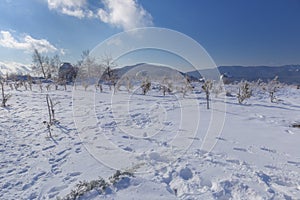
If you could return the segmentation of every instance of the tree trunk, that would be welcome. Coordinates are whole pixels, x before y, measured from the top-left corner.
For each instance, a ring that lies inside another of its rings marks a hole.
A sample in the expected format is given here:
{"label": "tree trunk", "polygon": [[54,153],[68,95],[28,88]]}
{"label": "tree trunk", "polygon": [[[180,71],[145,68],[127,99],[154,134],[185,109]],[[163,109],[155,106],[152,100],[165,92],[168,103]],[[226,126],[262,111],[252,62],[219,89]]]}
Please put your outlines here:
{"label": "tree trunk", "polygon": [[49,99],[49,95],[47,93],[46,98],[47,103],[49,118],[49,124],[52,124],[52,116],[51,118],[52,114],[51,116],[51,111]]}
{"label": "tree trunk", "polygon": [[209,93],[207,91],[206,95],[207,107],[207,109],[209,109]]}
{"label": "tree trunk", "polygon": [[1,86],[2,94],[2,106],[5,107],[6,107],[6,103],[4,91],[4,83],[2,82],[0,82]]}
{"label": "tree trunk", "polygon": [[47,78],[46,75],[43,64],[42,58],[40,54],[36,48],[34,51],[35,53],[41,68],[42,72],[44,78]]}

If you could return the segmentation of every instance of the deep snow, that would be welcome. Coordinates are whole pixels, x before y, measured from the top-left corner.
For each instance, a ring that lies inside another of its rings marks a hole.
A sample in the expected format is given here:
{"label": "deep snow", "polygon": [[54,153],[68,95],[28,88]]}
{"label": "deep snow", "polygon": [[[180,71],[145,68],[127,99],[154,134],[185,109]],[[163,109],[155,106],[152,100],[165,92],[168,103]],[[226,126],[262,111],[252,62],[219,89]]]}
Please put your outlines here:
{"label": "deep snow", "polygon": [[[11,91],[7,85],[6,90],[13,95],[8,101],[9,107],[0,109],[0,150],[1,154],[0,183],[0,199],[53,199],[67,195],[79,181],[96,179],[100,176],[106,179],[115,173],[116,169],[133,171],[135,176],[124,179],[105,194],[98,194],[96,190],[88,193],[80,199],[251,199],[300,199],[300,193],[300,129],[291,127],[292,123],[300,121],[300,90],[292,86],[286,86],[276,94],[280,100],[276,103],[270,103],[267,94],[258,91],[254,91],[254,97],[250,98],[245,105],[238,105],[236,97],[226,97],[226,104],[223,98],[212,95],[212,109],[207,111],[204,93],[189,94],[184,99],[180,94],[163,96],[159,91],[152,91],[144,97],[138,89],[130,95],[124,89],[113,94],[107,87],[102,94],[91,86],[86,91],[79,85],[76,90],[69,85],[66,92],[62,89],[40,92],[38,86],[34,84],[33,91],[27,91],[23,88]],[[211,119],[225,120],[222,132],[216,135],[216,144],[211,152],[202,149],[206,132],[210,129]],[[48,131],[43,121],[49,120],[45,97],[47,92],[55,102],[60,102],[55,106],[57,123],[51,127],[53,138],[48,137]],[[236,91],[236,86],[226,86],[233,95]],[[218,113],[221,118],[212,118],[212,112]],[[226,105],[226,110],[219,109],[218,105]],[[199,119],[199,130],[194,124]]]}

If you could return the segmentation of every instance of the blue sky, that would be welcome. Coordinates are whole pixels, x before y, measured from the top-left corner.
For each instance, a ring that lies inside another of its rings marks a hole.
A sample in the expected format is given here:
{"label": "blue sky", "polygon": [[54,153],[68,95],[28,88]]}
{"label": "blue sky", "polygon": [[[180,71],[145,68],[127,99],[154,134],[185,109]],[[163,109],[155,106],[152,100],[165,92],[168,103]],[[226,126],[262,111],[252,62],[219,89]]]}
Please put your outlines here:
{"label": "blue sky", "polygon": [[45,55],[59,54],[62,60],[75,63],[79,59],[82,51],[88,49],[92,49],[98,44],[114,34],[134,28],[149,26],[168,28],[181,32],[194,39],[203,46],[218,65],[271,65],[300,64],[300,0],[253,0],[249,1],[243,0],[25,0],[2,0],[0,7],[0,62],[5,63],[17,62],[31,65],[32,48],[36,48]]}

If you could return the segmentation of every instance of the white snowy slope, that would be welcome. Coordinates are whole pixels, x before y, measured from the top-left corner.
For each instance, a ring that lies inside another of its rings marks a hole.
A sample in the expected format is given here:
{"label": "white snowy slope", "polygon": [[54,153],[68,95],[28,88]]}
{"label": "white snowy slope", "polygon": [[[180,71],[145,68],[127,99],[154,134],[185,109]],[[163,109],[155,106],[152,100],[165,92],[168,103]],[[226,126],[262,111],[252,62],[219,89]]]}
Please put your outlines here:
{"label": "white snowy slope", "polygon": [[25,75],[31,73],[31,68],[23,64],[14,62],[0,62],[0,75],[5,76],[6,74],[10,74]]}
{"label": "white snowy slope", "polygon": [[[258,91],[243,105],[238,105],[236,97],[227,97],[226,102],[220,97],[216,97],[212,94],[211,110],[206,109],[205,95],[201,92],[189,94],[183,99],[182,94],[164,95],[157,90],[152,90],[144,97],[139,89],[129,94],[124,88],[114,94],[105,85],[103,94],[90,85],[86,91],[80,86],[74,88],[69,85],[66,92],[62,87],[41,92],[39,86],[33,85],[33,91],[27,91],[23,88],[11,91],[7,85],[5,91],[13,95],[8,101],[9,107],[0,107],[0,199],[54,199],[67,197],[80,181],[98,180],[100,176],[107,181],[117,170],[133,172],[134,176],[127,176],[115,183],[108,186],[104,192],[93,189],[78,199],[300,199],[300,129],[291,127],[292,123],[300,121],[300,90],[293,86],[286,86],[276,93],[279,102],[270,104],[268,95]],[[216,144],[210,153],[202,149],[206,133],[219,128],[211,125],[224,123],[211,122],[213,120],[225,120],[221,135],[212,131]],[[46,98],[47,92],[56,104],[55,109],[55,117],[58,122],[51,126],[52,137],[48,137],[48,131],[43,121],[48,121]],[[226,86],[233,94],[237,91],[235,86]],[[194,90],[201,90],[199,85]],[[199,121],[199,127],[194,125]],[[225,105],[226,111],[221,108]]]}

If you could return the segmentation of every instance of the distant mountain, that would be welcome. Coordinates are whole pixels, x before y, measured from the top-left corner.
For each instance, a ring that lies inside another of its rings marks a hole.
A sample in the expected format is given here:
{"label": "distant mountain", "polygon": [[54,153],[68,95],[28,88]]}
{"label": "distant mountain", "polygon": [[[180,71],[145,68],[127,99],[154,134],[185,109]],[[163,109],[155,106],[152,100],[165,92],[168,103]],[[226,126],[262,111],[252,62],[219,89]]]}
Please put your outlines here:
{"label": "distant mountain", "polygon": [[[231,81],[239,81],[243,80],[254,81],[260,79],[263,81],[267,81],[272,79],[276,76],[278,76],[280,82],[286,83],[289,84],[300,84],[300,65],[287,65],[283,66],[274,67],[270,66],[222,66],[218,67],[220,74],[224,74],[228,76],[229,77]],[[207,73],[212,69],[207,69],[209,70],[204,70],[188,72],[187,74],[194,77],[198,79],[201,78],[201,74]]]}
{"label": "distant mountain", "polygon": [[150,64],[146,63],[141,63],[134,65],[130,66],[126,66],[119,68],[117,68],[113,70],[115,74],[119,77],[126,76],[147,76],[153,79],[153,78],[160,77],[169,77],[169,78],[173,76],[189,76],[190,80],[198,80],[198,79],[194,77],[182,72],[172,68],[166,66]]}
{"label": "distant mountain", "polygon": [[[276,76],[278,76],[280,82],[291,84],[300,84],[300,65],[286,65],[282,66],[229,66],[222,66],[218,67],[220,74],[225,74],[233,82],[237,81],[238,82],[242,80],[255,81],[259,79],[266,82],[272,79]],[[172,69],[168,67],[150,64],[144,63],[140,63],[135,65],[114,69],[115,73],[120,77],[124,76],[127,72],[127,76],[130,72],[131,75],[144,71],[152,75],[163,76],[168,76],[172,73],[178,73],[184,76],[188,76],[192,80],[198,80],[202,78],[203,74],[213,74],[214,69],[208,69],[196,71],[193,71],[185,73]]]}
{"label": "distant mountain", "polygon": [[31,73],[31,68],[22,64],[14,62],[10,63],[8,63],[0,62],[0,76],[4,76],[8,73],[9,74],[14,74],[21,75],[21,74],[25,75]]}

